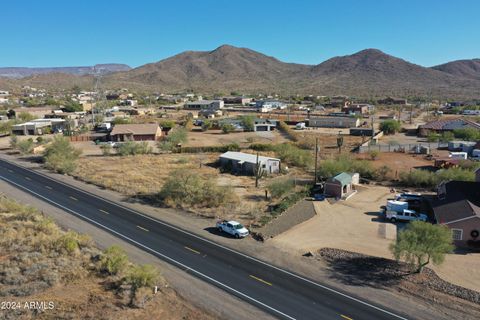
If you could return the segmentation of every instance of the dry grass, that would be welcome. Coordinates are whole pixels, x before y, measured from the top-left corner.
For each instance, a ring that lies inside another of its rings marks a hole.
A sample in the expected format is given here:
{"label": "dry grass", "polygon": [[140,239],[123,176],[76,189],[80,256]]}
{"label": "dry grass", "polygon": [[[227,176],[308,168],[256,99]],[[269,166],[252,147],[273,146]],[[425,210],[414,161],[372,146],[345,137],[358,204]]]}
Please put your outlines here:
{"label": "dry grass", "polygon": [[205,165],[216,160],[219,156],[212,154],[206,155],[174,154],[176,155],[165,154],[163,155],[143,155],[119,157],[88,157],[82,158],[78,161],[77,168],[72,175],[84,181],[116,191],[129,196],[144,194],[154,194],[159,192],[170,173],[176,170],[181,169],[193,170],[197,173],[201,175],[217,174],[217,170]]}

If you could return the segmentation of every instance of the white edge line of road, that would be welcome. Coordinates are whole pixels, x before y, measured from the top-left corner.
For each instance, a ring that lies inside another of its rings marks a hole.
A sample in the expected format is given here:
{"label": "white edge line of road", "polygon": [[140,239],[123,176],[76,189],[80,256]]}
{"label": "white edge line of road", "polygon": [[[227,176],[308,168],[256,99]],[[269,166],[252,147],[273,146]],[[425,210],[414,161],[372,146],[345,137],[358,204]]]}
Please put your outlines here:
{"label": "white edge line of road", "polygon": [[326,286],[313,281],[291,272],[258,259],[207,239],[157,219],[122,205],[79,188],[50,177],[44,174],[25,167],[14,164],[7,160],[0,159],[14,166],[20,167],[35,174],[41,175],[49,180],[53,181],[74,189],[80,192],[96,198],[100,200],[105,201],[113,205],[129,211],[145,218],[194,237],[201,240],[239,255],[257,262],[272,268],[309,283],[357,302],[402,320],[408,320],[408,319],[387,310],[381,308],[359,299]]}
{"label": "white edge line of road", "polygon": [[83,218],[84,219],[129,241],[181,267],[188,271],[195,273],[200,276],[213,282],[220,286],[225,288],[256,303],[285,317],[292,320],[296,320],[296,318],[290,316],[241,292],[194,269],[149,247],[132,239],[131,238],[100,223],[77,212],[62,205],[52,200],[37,193],[30,189],[8,179],[0,175],[0,179],[8,182],[13,184],[22,189],[26,190],[30,193],[35,195],[63,209]]}

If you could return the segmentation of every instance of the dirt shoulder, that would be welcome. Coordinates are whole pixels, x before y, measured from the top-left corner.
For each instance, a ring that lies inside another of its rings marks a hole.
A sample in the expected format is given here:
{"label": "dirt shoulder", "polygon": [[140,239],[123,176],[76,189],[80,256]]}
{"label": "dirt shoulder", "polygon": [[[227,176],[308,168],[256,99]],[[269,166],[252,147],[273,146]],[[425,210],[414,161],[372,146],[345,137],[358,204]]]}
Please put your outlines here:
{"label": "dirt shoulder", "polygon": [[[133,202],[125,202],[125,197],[119,194],[77,181],[71,177],[41,171],[55,178],[114,201],[118,201],[125,205],[182,228],[229,247],[295,272],[335,288],[346,291],[357,297],[364,298],[403,313],[415,315],[421,315],[421,319],[451,319],[460,316],[457,311],[431,301],[422,301],[403,293],[365,286],[347,284],[332,277],[332,272],[328,268],[327,264],[321,262],[312,264],[311,259],[301,256],[305,251],[288,249],[277,245],[271,240],[261,244],[250,238],[239,241],[209,232],[215,220],[175,210],[160,208],[156,208]],[[82,228],[88,233],[93,235],[95,240],[100,243],[121,243],[135,259],[153,261],[158,264],[162,265],[165,277],[180,294],[190,301],[227,319],[227,315],[243,313],[262,319],[268,316],[249,305],[209,285],[190,276],[127,244],[123,243],[117,239],[94,227],[57,210],[57,218],[71,228]],[[37,207],[45,206],[45,204],[19,191],[10,187],[10,192],[18,195],[22,193],[23,201],[34,203]],[[244,310],[240,313],[230,312],[231,307]],[[22,164],[38,169],[38,165],[23,162]],[[0,155],[8,158],[12,161],[12,157]],[[185,281],[184,277],[189,277],[189,281]]]}

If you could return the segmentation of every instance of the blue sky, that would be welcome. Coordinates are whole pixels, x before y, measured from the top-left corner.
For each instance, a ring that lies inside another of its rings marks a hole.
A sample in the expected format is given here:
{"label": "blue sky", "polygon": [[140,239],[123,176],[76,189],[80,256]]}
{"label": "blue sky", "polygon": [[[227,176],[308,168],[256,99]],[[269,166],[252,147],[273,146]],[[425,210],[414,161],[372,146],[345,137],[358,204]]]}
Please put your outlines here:
{"label": "blue sky", "polygon": [[480,24],[478,17],[480,10],[480,0],[347,0],[287,1],[251,0],[146,1],[100,0],[64,1],[49,0],[31,1],[6,1],[2,3],[0,25],[0,66],[66,66],[113,62],[124,63],[134,66],[157,61],[186,50],[211,50],[223,44],[249,48],[288,62],[316,64],[334,56],[351,54],[366,48],[376,48],[393,55],[424,66],[430,66],[458,59],[480,58]]}

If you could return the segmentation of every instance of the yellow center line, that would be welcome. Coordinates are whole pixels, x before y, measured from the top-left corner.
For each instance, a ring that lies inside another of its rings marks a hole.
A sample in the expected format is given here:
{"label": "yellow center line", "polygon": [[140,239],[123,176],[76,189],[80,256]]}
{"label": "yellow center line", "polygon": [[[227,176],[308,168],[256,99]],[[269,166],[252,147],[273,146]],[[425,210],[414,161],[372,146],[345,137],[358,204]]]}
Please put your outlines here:
{"label": "yellow center line", "polygon": [[106,214],[108,214],[110,213],[102,209],[100,209],[98,210]]}
{"label": "yellow center line", "polygon": [[248,275],[252,278],[267,285],[272,286],[272,283],[266,281],[262,279],[252,275]]}
{"label": "yellow center line", "polygon": [[342,314],[340,316],[344,319],[349,320],[353,320],[353,319],[349,317]]}
{"label": "yellow center line", "polygon": [[186,246],[184,248],[196,254],[200,254],[200,252],[196,250]]}
{"label": "yellow center line", "polygon": [[44,187],[50,190],[52,190],[52,187],[48,186],[46,186]]}
{"label": "yellow center line", "polygon": [[72,196],[69,196],[69,198],[75,201],[78,201],[78,199]]}
{"label": "yellow center line", "polygon": [[30,181],[31,179],[32,178],[26,177],[25,178],[25,179]]}
{"label": "yellow center line", "polygon": [[147,232],[149,232],[149,230],[140,226],[137,225],[138,228]]}

